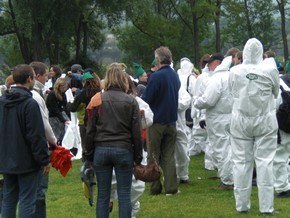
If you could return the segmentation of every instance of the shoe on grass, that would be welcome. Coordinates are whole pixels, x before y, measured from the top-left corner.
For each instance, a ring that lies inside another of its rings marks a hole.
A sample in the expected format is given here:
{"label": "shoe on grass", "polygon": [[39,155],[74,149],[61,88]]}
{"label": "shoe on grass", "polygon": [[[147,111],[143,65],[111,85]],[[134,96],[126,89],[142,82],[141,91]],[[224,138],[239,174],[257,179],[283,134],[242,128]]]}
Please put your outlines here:
{"label": "shoe on grass", "polygon": [[179,183],[185,185],[190,185],[193,183],[189,180],[180,180]]}
{"label": "shoe on grass", "polygon": [[233,190],[234,186],[232,185],[228,185],[223,183],[219,183],[221,184],[213,189],[216,190]]}
{"label": "shoe on grass", "polygon": [[274,210],[273,212],[268,212],[260,213],[264,216],[273,216],[279,214],[279,211]]}
{"label": "shoe on grass", "polygon": [[172,193],[167,193],[164,195],[168,196],[172,196],[180,193],[180,190],[176,191],[178,192]]}
{"label": "shoe on grass", "polygon": [[213,177],[208,177],[208,179],[213,180],[217,180],[221,179],[217,176],[211,176]]}
{"label": "shoe on grass", "polygon": [[290,197],[290,190],[289,190],[282,192],[278,193],[275,195],[277,199],[278,198],[286,198]]}

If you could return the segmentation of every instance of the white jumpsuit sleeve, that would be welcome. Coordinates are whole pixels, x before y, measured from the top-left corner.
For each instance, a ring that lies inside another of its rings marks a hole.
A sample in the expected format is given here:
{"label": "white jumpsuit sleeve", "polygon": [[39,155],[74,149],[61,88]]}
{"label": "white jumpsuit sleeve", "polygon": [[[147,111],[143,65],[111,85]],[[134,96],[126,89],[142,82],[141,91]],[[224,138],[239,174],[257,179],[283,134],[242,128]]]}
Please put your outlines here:
{"label": "white jumpsuit sleeve", "polygon": [[221,88],[221,83],[217,82],[215,78],[213,77],[211,77],[208,82],[207,88],[206,89],[203,95],[197,98],[194,103],[194,106],[199,109],[207,109],[213,107],[218,101],[220,99],[222,87]]}
{"label": "white jumpsuit sleeve", "polygon": [[146,126],[143,126],[143,124],[142,124],[142,128],[150,127],[153,123],[153,117],[154,115],[151,109],[147,103],[139,97],[137,96],[135,97],[139,105],[140,110],[143,110],[144,112],[146,122]]}

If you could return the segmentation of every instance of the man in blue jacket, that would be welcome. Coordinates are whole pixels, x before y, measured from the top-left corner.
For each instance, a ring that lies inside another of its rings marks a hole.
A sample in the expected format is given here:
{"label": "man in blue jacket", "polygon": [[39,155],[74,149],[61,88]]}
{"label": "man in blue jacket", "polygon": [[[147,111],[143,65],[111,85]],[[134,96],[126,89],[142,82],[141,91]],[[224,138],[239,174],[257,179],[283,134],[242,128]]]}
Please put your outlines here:
{"label": "man in blue jacket", "polygon": [[[174,158],[176,135],[176,126],[178,107],[178,93],[180,86],[180,82],[177,73],[169,66],[172,62],[172,55],[170,50],[166,47],[161,47],[155,50],[155,58],[159,69],[151,75],[147,87],[143,93],[142,97],[149,105],[154,114],[153,125],[148,130],[150,139],[149,140],[150,144],[148,145],[149,153],[149,162],[153,160],[153,157],[158,162],[162,169],[164,178],[164,184],[165,194],[168,195],[176,194],[178,191],[178,184],[176,172],[175,157]],[[150,191],[152,195],[159,195],[162,191],[162,185],[159,179],[158,181],[152,182]]]}
{"label": "man in blue jacket", "polygon": [[36,200],[36,193],[41,173],[48,174],[50,166],[50,161],[48,152],[48,148],[45,136],[44,127],[39,107],[37,103],[32,97],[32,93],[29,91],[33,89],[35,78],[35,74],[33,68],[25,64],[16,66],[12,74],[16,86],[7,91],[0,99],[0,173],[4,175],[3,199],[2,212],[2,218],[12,217],[16,217],[16,208],[19,200],[19,207],[18,211],[19,217],[33,217]]}

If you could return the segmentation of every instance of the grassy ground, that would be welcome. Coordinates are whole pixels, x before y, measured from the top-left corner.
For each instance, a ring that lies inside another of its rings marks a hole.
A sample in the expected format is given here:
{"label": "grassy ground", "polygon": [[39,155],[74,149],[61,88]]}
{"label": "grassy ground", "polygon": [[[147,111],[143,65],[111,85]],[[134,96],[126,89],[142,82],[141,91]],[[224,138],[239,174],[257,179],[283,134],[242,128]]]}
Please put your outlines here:
{"label": "grassy ground", "polygon": [[[252,192],[252,204],[251,211],[246,214],[238,214],[235,210],[235,203],[233,191],[217,191],[213,189],[219,184],[219,181],[207,179],[212,176],[215,176],[215,172],[209,171],[203,169],[203,155],[199,155],[191,158],[190,167],[190,180],[194,183],[190,186],[180,185],[180,194],[168,197],[163,194],[156,196],[149,195],[149,184],[146,185],[146,190],[140,200],[141,204],[141,210],[136,217],[153,218],[177,218],[182,217],[187,218],[227,218],[240,217],[242,218],[263,217],[259,212],[258,206],[257,189],[255,186]],[[50,174],[50,179],[49,190],[47,196],[47,218],[64,218],[68,217],[73,218],[91,218],[95,217],[95,205],[90,207],[86,198],[84,197],[81,186],[80,171],[81,161],[73,161],[73,167],[66,177],[62,177],[59,172],[52,168]],[[275,199],[275,209],[281,212],[274,217],[290,217],[290,199]],[[117,202],[114,202],[114,207],[113,211],[109,217],[118,217],[118,207]]]}

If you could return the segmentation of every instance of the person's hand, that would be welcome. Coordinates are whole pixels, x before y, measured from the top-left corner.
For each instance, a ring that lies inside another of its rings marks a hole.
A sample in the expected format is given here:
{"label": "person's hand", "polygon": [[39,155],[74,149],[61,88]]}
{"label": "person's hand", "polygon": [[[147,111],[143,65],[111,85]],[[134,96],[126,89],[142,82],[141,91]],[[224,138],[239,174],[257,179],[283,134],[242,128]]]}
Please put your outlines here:
{"label": "person's hand", "polygon": [[46,164],[48,165],[43,166],[43,175],[48,175],[50,168],[50,163]]}
{"label": "person's hand", "polygon": [[49,143],[49,150],[51,151],[55,149],[57,145],[56,143],[47,142]]}
{"label": "person's hand", "polygon": [[205,120],[201,120],[199,123],[200,127],[203,129],[207,128],[206,127],[206,123]]}
{"label": "person's hand", "polygon": [[77,88],[76,87],[72,87],[71,89],[73,93],[77,91]]}

